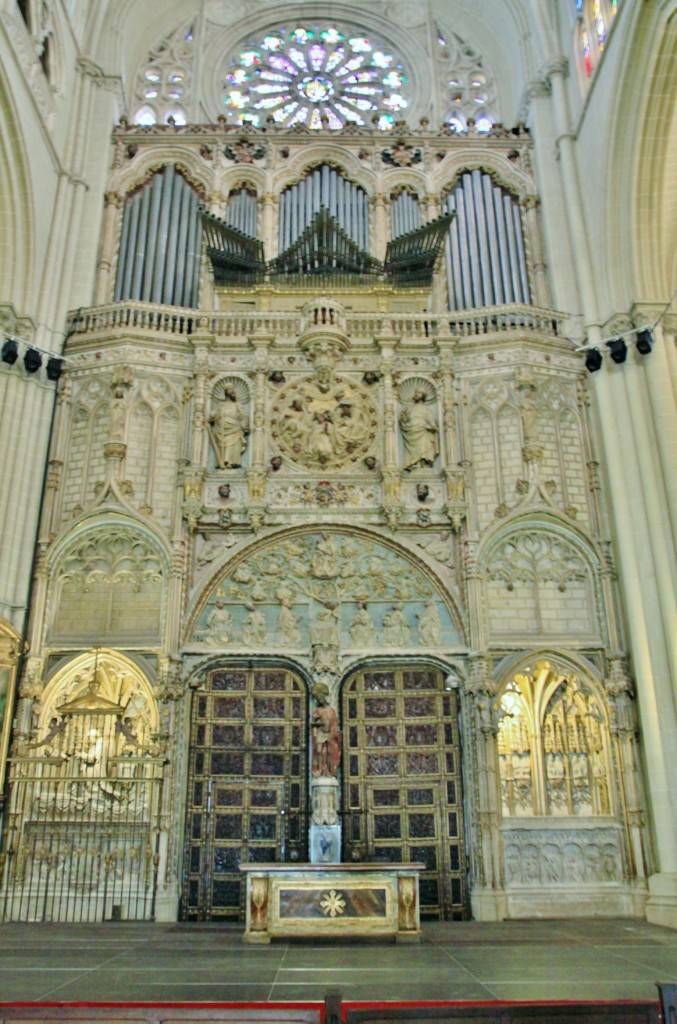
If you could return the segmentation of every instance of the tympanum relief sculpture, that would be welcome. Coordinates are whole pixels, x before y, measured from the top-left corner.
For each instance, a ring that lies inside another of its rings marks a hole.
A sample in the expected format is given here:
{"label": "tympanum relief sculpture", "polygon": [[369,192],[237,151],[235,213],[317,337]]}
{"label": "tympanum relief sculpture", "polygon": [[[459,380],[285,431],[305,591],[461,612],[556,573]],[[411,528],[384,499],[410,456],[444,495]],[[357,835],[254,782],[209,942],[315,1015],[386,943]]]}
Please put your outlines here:
{"label": "tympanum relief sculpture", "polygon": [[311,651],[316,671],[336,672],[341,650],[392,648],[442,648],[459,643],[458,633],[442,600],[424,574],[400,554],[373,540],[325,530],[271,541],[237,564],[216,584],[194,630],[193,641],[215,647],[252,647]]}

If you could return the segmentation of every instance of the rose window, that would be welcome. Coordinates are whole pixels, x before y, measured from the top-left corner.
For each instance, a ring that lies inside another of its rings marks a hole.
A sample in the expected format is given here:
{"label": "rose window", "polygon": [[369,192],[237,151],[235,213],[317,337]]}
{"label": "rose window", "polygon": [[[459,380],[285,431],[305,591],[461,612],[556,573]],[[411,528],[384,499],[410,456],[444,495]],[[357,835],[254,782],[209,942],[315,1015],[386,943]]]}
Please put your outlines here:
{"label": "rose window", "polygon": [[249,43],[236,55],[227,68],[223,85],[226,112],[232,123],[262,125],[269,118],[285,128],[301,123],[311,129],[329,128],[337,131],[350,123],[360,126],[374,125],[383,130],[390,130],[407,107],[406,76],[396,56],[376,38],[330,27],[294,25],[266,35],[259,44]]}

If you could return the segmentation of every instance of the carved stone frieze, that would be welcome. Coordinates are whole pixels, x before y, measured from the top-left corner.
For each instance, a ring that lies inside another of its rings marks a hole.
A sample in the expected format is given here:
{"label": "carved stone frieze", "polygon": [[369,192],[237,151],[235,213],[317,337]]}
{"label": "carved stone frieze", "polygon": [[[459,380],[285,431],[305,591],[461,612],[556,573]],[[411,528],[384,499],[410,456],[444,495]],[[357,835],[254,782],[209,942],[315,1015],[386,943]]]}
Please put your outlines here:
{"label": "carved stone frieze", "polygon": [[616,828],[545,829],[509,829],[503,831],[505,879],[507,887],[546,886],[570,886],[578,888],[587,884],[619,884],[623,878],[623,862],[620,830]]}

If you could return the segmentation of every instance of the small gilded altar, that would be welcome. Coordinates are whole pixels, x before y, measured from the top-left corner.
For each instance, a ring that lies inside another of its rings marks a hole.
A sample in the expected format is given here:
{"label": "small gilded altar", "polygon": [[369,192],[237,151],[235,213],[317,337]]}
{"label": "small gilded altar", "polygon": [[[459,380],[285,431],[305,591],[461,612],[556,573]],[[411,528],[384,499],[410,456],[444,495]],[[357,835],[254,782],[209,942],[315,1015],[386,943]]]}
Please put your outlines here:
{"label": "small gilded altar", "polygon": [[272,938],[362,936],[394,936],[397,941],[416,941],[420,940],[419,873],[425,865],[416,863],[390,865],[362,864],[242,864],[240,870],[246,874],[246,928],[244,939],[249,942],[268,943]]}

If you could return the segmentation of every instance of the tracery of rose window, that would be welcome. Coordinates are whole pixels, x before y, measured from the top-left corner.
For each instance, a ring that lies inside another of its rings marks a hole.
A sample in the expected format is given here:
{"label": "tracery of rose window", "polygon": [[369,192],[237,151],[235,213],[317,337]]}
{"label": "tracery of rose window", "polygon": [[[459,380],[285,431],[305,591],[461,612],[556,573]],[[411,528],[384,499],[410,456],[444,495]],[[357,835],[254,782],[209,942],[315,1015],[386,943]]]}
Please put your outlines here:
{"label": "tracery of rose window", "polygon": [[330,26],[294,24],[269,33],[258,43],[248,43],[229,63],[223,82],[225,110],[229,119],[235,123],[264,124],[270,116],[276,124],[287,127],[300,124],[316,130],[326,127],[336,131],[351,123],[360,126],[375,125],[384,131],[391,130],[408,105],[406,90],[407,77],[398,58],[375,37]]}

